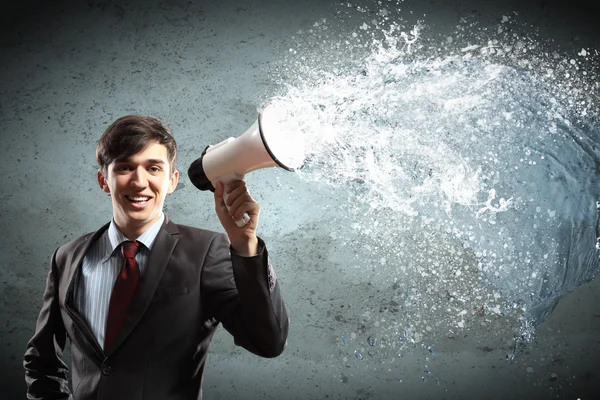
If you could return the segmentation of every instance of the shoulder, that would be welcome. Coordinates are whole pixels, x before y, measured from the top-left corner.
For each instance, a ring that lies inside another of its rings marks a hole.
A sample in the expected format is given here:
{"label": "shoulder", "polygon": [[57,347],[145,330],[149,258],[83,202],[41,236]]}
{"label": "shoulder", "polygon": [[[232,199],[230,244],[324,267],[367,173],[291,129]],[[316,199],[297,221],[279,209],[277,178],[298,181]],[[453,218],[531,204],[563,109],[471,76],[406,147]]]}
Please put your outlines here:
{"label": "shoulder", "polygon": [[105,232],[109,224],[106,224],[98,230],[94,232],[90,232],[80,236],[62,245],[56,249],[53,255],[53,260],[59,268],[62,265],[68,264],[71,260],[82,252],[89,248],[89,244],[93,242]]}
{"label": "shoulder", "polygon": [[91,239],[95,232],[91,232],[80,236],[60,246],[56,251],[56,256],[64,256],[64,254],[70,253],[82,244],[86,242]]}
{"label": "shoulder", "polygon": [[179,239],[186,241],[196,242],[196,243],[200,241],[209,243],[216,239],[225,239],[226,235],[225,234],[210,230],[179,224],[174,224],[179,232]]}
{"label": "shoulder", "polygon": [[166,230],[176,231],[178,240],[177,247],[178,251],[188,254],[192,254],[196,257],[206,257],[207,255],[216,253],[220,254],[223,252],[229,254],[229,240],[226,234],[214,231],[171,222],[172,226]]}
{"label": "shoulder", "polygon": [[210,230],[198,228],[186,225],[170,223],[170,226],[165,227],[167,232],[170,232],[177,241],[172,257],[178,260],[183,264],[196,265],[199,261],[203,266],[207,261],[207,257],[210,258],[217,254],[219,255],[223,254],[228,255],[229,243],[227,236],[225,234]]}
{"label": "shoulder", "polygon": [[90,232],[82,235],[62,245],[57,249],[62,250],[67,250],[72,249],[76,247],[81,243],[86,241],[90,239],[97,231],[95,232]]}

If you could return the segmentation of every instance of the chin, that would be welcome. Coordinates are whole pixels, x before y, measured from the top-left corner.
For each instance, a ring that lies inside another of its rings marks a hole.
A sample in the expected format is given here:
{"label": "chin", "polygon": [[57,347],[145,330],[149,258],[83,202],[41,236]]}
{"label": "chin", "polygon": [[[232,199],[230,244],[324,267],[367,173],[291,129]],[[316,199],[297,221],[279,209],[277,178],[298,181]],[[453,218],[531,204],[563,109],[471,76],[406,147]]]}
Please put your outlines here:
{"label": "chin", "polygon": [[151,221],[159,215],[160,215],[160,212],[142,212],[144,213],[137,212],[133,212],[129,211],[123,214],[125,214],[126,221],[127,220],[132,223],[141,224],[146,223]]}
{"label": "chin", "polygon": [[131,216],[131,219],[134,220],[141,222],[149,222],[160,215],[160,211],[155,213],[145,213],[141,215],[135,215],[135,214]]}

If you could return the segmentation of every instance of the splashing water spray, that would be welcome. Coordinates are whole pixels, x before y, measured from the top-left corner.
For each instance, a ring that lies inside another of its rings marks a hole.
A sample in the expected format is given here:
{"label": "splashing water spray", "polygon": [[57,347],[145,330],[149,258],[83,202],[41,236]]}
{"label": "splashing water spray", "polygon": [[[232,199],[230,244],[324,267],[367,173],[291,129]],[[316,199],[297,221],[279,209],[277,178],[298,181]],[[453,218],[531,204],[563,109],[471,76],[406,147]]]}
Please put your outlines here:
{"label": "splashing water spray", "polygon": [[[466,34],[472,26],[461,26],[454,37],[443,38],[444,45],[422,43],[422,25],[406,29],[389,19],[387,10],[378,10],[383,21],[368,21],[359,26],[363,38],[352,35],[366,56],[343,67],[319,68],[301,48],[293,51],[287,75],[299,76],[293,83],[285,80],[285,91],[267,103],[282,140],[302,144],[302,179],[347,191],[362,220],[340,219],[373,259],[380,259],[379,272],[369,278],[396,282],[393,303],[402,317],[389,317],[387,326],[378,325],[378,336],[399,347],[462,332],[472,326],[513,326],[514,348],[508,359],[515,356],[519,344],[532,341],[536,326],[553,310],[559,298],[595,276],[599,269],[597,200],[600,196],[596,165],[600,165],[598,103],[599,83],[594,69],[599,55],[585,48],[570,56],[546,53],[536,40],[506,33],[511,19],[504,15],[494,38]],[[320,44],[327,25],[325,20],[315,24],[312,34]],[[331,43],[332,52],[340,47],[340,41]]]}

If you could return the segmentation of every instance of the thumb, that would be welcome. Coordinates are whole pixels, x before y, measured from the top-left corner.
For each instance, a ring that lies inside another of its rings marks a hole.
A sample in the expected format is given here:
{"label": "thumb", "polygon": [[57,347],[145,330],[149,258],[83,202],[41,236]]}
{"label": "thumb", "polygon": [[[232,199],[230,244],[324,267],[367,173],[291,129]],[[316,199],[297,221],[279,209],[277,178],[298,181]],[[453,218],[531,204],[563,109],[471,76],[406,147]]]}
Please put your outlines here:
{"label": "thumb", "polygon": [[215,185],[215,189],[214,193],[215,201],[219,200],[217,199],[222,199],[224,190],[223,183],[219,181],[217,181]]}
{"label": "thumb", "polygon": [[215,209],[218,216],[222,223],[228,215],[228,211],[223,197],[224,193],[224,186],[222,182],[219,181],[215,183],[214,201],[215,205]]}

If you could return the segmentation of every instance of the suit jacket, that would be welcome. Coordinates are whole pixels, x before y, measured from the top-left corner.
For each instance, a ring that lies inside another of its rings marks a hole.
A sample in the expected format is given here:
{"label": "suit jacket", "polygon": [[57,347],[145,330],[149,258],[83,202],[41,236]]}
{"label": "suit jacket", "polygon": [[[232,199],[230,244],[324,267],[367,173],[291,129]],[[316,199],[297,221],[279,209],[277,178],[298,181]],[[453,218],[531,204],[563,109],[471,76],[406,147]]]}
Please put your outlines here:
{"label": "suit jacket", "polygon": [[[53,255],[35,333],[28,343],[24,359],[28,399],[86,399],[136,400],[201,399],[202,377],[210,341],[219,323],[233,335],[235,343],[260,356],[275,357],[284,350],[288,331],[288,315],[268,259],[268,254],[263,242],[259,240],[262,250],[257,256],[245,258],[231,252],[226,235],[177,224],[165,218],[149,256],[147,267],[132,301],[127,319],[110,352],[106,353],[100,346],[84,319],[73,306],[75,284],[87,249],[109,227],[108,223],[99,230],[76,239],[58,248]],[[72,396],[68,388],[67,367],[60,357],[68,337],[71,343],[72,363]]]}

